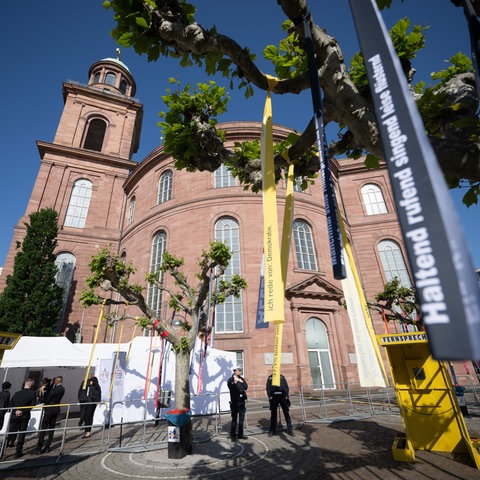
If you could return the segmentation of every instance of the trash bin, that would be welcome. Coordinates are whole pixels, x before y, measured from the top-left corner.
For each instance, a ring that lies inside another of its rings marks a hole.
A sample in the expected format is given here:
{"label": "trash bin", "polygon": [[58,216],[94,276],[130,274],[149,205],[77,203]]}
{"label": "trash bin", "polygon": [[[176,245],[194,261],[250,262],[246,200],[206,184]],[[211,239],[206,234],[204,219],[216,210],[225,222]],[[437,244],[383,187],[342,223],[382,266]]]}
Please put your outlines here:
{"label": "trash bin", "polygon": [[171,409],[164,415],[168,422],[168,459],[181,459],[186,455],[192,453],[192,436],[191,413],[190,409]]}
{"label": "trash bin", "polygon": [[465,397],[464,395],[465,389],[465,387],[458,385],[454,385],[454,389],[457,400],[462,414],[464,415],[468,415],[468,410]]}

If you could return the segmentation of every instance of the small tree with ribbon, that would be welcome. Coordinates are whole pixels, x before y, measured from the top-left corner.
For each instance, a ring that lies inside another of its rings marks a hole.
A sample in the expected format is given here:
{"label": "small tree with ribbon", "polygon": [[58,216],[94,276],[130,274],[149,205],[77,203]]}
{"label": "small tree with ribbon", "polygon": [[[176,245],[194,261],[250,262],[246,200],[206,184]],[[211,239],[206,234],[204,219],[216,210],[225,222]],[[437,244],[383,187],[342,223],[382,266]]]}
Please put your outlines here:
{"label": "small tree with ribbon", "polygon": [[[90,266],[91,274],[86,281],[88,288],[82,294],[81,302],[87,307],[96,304],[115,304],[124,303],[137,306],[144,316],[136,318],[137,323],[143,327],[151,329],[171,344],[176,356],[175,400],[177,408],[190,408],[190,358],[197,335],[210,329],[207,312],[210,304],[221,304],[231,295],[238,297],[242,289],[247,287],[246,281],[238,274],[226,279],[224,274],[232,255],[228,247],[220,242],[212,241],[208,251],[203,251],[198,263],[199,270],[195,276],[199,283],[191,286],[181,268],[185,261],[165,251],[162,257],[162,262],[159,271],[147,274],[145,284],[132,283],[130,278],[137,270],[132,264],[127,264],[122,257],[111,252],[110,248],[103,248],[91,259]],[[178,327],[174,329],[165,316],[161,320],[148,304],[143,293],[146,289],[148,284],[166,292],[170,297],[169,306],[177,312],[181,312],[186,320]],[[173,279],[178,291],[175,291],[166,285],[163,273],[167,273]],[[114,292],[120,294],[122,300],[114,300],[111,295],[105,300],[107,292]],[[124,320],[113,316],[109,318],[110,322]],[[212,293],[212,286],[216,283],[216,289]]]}

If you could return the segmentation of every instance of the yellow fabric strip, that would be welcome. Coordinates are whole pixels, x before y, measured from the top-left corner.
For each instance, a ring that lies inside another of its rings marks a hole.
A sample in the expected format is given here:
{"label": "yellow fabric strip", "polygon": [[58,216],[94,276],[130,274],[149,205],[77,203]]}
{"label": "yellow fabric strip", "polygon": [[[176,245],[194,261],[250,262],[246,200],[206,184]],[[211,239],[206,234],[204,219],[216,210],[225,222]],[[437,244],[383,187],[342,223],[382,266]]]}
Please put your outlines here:
{"label": "yellow fabric strip", "polygon": [[276,193],[273,148],[272,115],[270,92],[268,90],[265,104],[262,128],[261,149],[263,184],[264,244],[264,263],[265,307],[264,322],[284,321],[284,286],[282,278],[282,270],[278,229]]}
{"label": "yellow fabric strip", "polygon": [[94,341],[92,347],[91,353],[84,380],[82,388],[86,390],[87,382],[92,362],[99,332],[101,323],[103,316],[106,299],[105,299],[102,304],[102,305],[97,326],[95,333]]}
{"label": "yellow fabric strip", "polygon": [[292,225],[293,217],[294,203],[293,188],[295,180],[294,177],[294,165],[290,163],[288,170],[286,195],[284,215],[282,236],[281,257],[282,276],[284,287],[286,286],[290,246]]}
{"label": "yellow fabric strip", "polygon": [[[270,90],[279,80],[268,76],[269,84],[265,104],[262,127],[261,150],[263,185],[264,242],[264,322],[275,322],[274,356],[272,370],[272,385],[280,385],[281,352],[284,317],[285,284],[286,266],[288,262],[288,248],[285,247],[285,256],[281,252],[280,247],[277,206],[273,146],[272,110]],[[288,240],[283,243],[288,244]]]}

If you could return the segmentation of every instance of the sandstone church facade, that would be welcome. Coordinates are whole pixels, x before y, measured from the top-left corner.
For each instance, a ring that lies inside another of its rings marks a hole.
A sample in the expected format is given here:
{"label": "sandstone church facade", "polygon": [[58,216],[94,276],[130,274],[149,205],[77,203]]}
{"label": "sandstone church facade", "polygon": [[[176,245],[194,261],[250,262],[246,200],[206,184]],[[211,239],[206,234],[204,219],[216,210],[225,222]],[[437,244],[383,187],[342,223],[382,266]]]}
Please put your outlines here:
{"label": "sandstone church facade", "polygon": [[[139,163],[131,160],[139,145],[142,121],[142,104],[135,99],[136,82],[124,62],[110,58],[94,63],[89,70],[88,85],[68,81],[63,84],[64,107],[53,142],[38,141],[40,167],[25,215],[18,221],[0,280],[0,291],[4,288],[6,276],[12,272],[16,241],[22,240],[29,214],[43,208],[54,208],[59,214],[57,261],[60,281],[66,288],[66,304],[57,332],[72,335],[72,341],[93,342],[99,315],[99,308],[84,309],[78,301],[90,270],[88,264],[100,247],[108,246],[138,267],[136,282],[142,282],[146,273],[158,268],[162,253],[166,250],[185,259],[185,274],[193,279],[197,259],[212,240],[226,241],[233,253],[230,271],[243,275],[249,285],[239,299],[231,299],[217,308],[215,315],[214,347],[235,352],[253,390],[262,390],[272,365],[274,328],[256,328],[257,307],[262,255],[262,195],[243,190],[224,166],[213,173],[176,171],[173,160],[160,146]],[[321,181],[303,191],[295,187],[295,204],[286,293],[282,370],[292,386],[319,385],[340,387],[347,382],[358,382],[358,374],[353,336],[344,302],[341,283],[333,278]],[[408,286],[411,278],[386,169],[367,170],[361,160],[333,159],[332,165],[338,201],[367,299],[372,299],[396,275]],[[253,122],[231,122],[218,125],[226,134],[226,146],[232,146],[235,141],[259,139],[261,124]],[[172,315],[165,306],[166,296],[146,287],[147,302],[162,315]],[[97,341],[119,342],[119,329],[108,328],[102,323]],[[279,218],[283,217],[286,184],[281,180],[277,188]],[[275,125],[274,141],[284,139],[291,130],[286,127]],[[374,327],[378,334],[385,331],[382,319],[372,312]],[[125,326],[122,341],[129,341],[133,330],[133,322]],[[169,278],[166,285],[175,288]]]}

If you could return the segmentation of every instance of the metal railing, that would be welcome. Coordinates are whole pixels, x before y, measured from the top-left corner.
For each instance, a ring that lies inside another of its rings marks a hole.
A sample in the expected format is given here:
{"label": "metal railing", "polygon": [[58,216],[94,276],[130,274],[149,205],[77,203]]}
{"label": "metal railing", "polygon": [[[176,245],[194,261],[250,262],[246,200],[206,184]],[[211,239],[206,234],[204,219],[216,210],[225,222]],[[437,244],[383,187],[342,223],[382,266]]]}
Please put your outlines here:
{"label": "metal railing", "polygon": [[[108,451],[143,451],[155,448],[166,448],[168,443],[168,423],[164,415],[168,408],[155,409],[153,397],[146,400],[140,399],[129,399],[114,403],[100,402],[96,404],[98,409],[103,409],[103,421],[92,424],[92,437],[88,439],[83,438],[84,426],[78,425],[78,408],[80,403],[55,405],[62,408],[55,429],[42,429],[41,420],[43,410],[54,406],[19,407],[31,408],[34,419],[26,430],[24,449],[26,455],[33,454],[37,444],[39,432],[55,432],[51,449],[54,454],[63,455],[89,455]],[[399,414],[394,388],[365,388],[356,383],[349,383],[336,383],[334,388],[318,388],[314,385],[305,385],[290,394],[290,414],[294,427],[310,422],[329,422],[342,419],[355,419],[390,413]],[[192,430],[195,443],[205,441],[216,435],[229,435],[231,419],[228,393],[206,393],[191,396],[191,405],[202,405],[202,415],[192,415]],[[252,389],[248,399],[245,423],[245,433],[254,434],[268,431],[270,418],[269,403],[263,389],[256,391]],[[6,462],[13,460],[14,450],[6,449],[9,413],[5,417],[4,427],[0,432],[1,461]],[[479,406],[478,385],[473,383],[468,375],[460,378],[468,393],[467,403]],[[121,413],[134,405],[137,411],[142,408],[141,415],[137,415],[134,421],[125,420]],[[282,414],[279,410],[278,420],[282,421]],[[7,407],[0,411],[10,412]]]}

